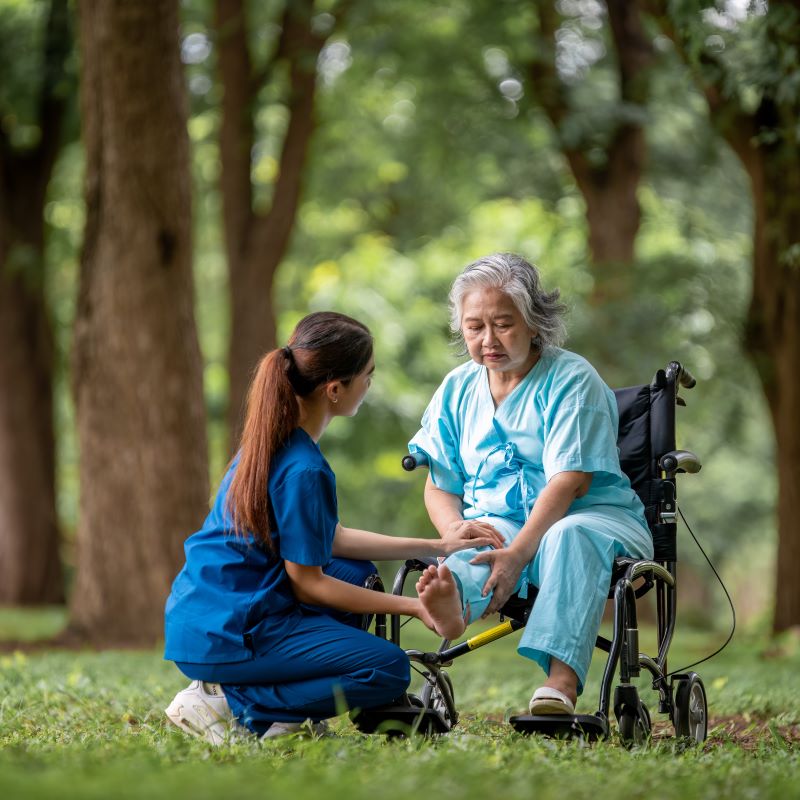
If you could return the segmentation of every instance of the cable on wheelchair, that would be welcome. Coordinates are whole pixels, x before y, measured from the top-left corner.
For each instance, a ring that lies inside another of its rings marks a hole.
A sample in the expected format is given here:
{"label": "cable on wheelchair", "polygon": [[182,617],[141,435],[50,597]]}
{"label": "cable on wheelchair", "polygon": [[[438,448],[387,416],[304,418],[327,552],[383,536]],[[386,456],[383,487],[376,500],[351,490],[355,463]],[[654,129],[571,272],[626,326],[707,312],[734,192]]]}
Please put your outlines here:
{"label": "cable on wheelchair", "polygon": [[428,684],[433,686],[436,682],[432,675],[428,672],[424,672],[419,668],[415,666],[413,660],[410,664],[410,667],[422,677]]}
{"label": "cable on wheelchair", "polygon": [[694,534],[685,517],[682,511],[678,507],[678,513],[686,526],[695,543],[698,547],[721,586],[725,594],[730,606],[732,614],[732,625],[731,630],[726,640],[719,648],[709,655],[697,661],[668,673],[663,677],[670,678],[677,674],[682,673],[694,667],[707,661],[722,652],[732,639],[736,628],[736,614],[734,605],[731,597],[721,577],[703,548]]}

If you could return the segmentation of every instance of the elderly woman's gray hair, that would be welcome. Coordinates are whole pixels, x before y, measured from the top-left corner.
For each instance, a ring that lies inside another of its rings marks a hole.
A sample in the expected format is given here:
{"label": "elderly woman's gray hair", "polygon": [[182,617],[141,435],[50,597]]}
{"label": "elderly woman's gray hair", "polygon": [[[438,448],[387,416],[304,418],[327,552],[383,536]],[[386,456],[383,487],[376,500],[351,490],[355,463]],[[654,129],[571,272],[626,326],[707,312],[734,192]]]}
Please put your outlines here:
{"label": "elderly woman's gray hair", "polygon": [[461,338],[462,316],[462,307],[464,296],[475,289],[496,288],[507,294],[520,312],[527,325],[538,332],[533,344],[541,351],[548,346],[560,346],[566,337],[566,329],[563,319],[567,307],[559,301],[560,294],[558,289],[548,293],[543,290],[538,269],[520,256],[509,253],[497,253],[482,258],[468,265],[456,279],[450,292],[451,330]]}

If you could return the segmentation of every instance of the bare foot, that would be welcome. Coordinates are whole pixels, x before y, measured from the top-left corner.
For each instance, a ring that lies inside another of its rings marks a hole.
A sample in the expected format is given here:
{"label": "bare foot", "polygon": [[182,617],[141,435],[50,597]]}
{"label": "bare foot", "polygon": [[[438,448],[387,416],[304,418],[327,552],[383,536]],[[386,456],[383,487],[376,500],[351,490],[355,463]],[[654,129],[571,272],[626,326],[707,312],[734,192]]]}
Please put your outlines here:
{"label": "bare foot", "polygon": [[457,639],[464,631],[466,627],[463,617],[460,595],[455,581],[447,565],[442,564],[437,567],[432,565],[423,572],[416,585],[416,589],[422,604],[432,619],[435,631],[445,639]]}

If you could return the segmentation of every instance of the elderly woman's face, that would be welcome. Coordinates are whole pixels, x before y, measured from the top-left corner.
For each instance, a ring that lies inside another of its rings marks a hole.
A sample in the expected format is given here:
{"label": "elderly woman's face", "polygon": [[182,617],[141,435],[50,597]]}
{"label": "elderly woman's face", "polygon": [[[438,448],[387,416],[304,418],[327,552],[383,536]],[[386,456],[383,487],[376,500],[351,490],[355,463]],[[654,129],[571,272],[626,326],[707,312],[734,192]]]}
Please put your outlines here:
{"label": "elderly woman's face", "polygon": [[516,306],[507,294],[496,288],[482,288],[473,290],[465,295],[462,302],[462,331],[469,354],[474,361],[492,370],[503,372],[529,369],[535,363],[537,354],[531,343],[537,332],[528,327]]}

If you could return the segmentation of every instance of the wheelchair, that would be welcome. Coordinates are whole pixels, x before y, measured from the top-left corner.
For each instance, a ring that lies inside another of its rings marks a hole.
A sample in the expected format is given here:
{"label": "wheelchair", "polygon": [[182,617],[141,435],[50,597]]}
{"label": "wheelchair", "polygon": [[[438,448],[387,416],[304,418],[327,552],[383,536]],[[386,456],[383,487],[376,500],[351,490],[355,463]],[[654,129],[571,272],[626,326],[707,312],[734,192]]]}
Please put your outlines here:
{"label": "wheelchair", "polygon": [[[595,646],[608,654],[601,682],[598,710],[593,714],[512,716],[508,722],[520,733],[562,738],[579,737],[588,740],[611,737],[610,716],[613,710],[621,742],[629,747],[644,742],[651,733],[651,717],[632,680],[646,669],[658,694],[658,713],[669,715],[676,736],[700,742],[706,740],[708,719],[706,691],[702,680],[695,672],[669,673],[667,661],[676,621],[677,545],[677,474],[698,472],[702,466],[693,451],[675,449],[675,408],[686,404],[678,389],[695,387],[695,377],[677,361],[670,361],[665,369],[659,369],[650,384],[614,390],[619,410],[618,446],[621,466],[642,501],[654,544],[654,559],[616,558],[608,597],[613,600],[613,638],[597,637]],[[353,711],[351,718],[360,730],[395,735],[448,733],[458,720],[452,681],[446,671],[454,660],[523,628],[536,598],[532,586],[526,600],[513,595],[500,611],[501,623],[455,645],[444,639],[436,651],[405,650],[410,660],[425,679],[420,695],[408,693],[391,706]],[[637,600],[653,589],[656,597],[657,654],[650,656],[639,651]],[[402,595],[407,577],[437,561],[411,559],[400,568],[393,583],[392,592]],[[402,468],[410,471],[427,464],[424,452],[405,455]],[[388,636],[400,646],[401,618],[390,616]],[[375,622],[375,635],[387,636],[386,617],[380,615]],[[618,672],[618,682],[611,697],[612,682]],[[372,588],[383,590],[378,581]]]}

